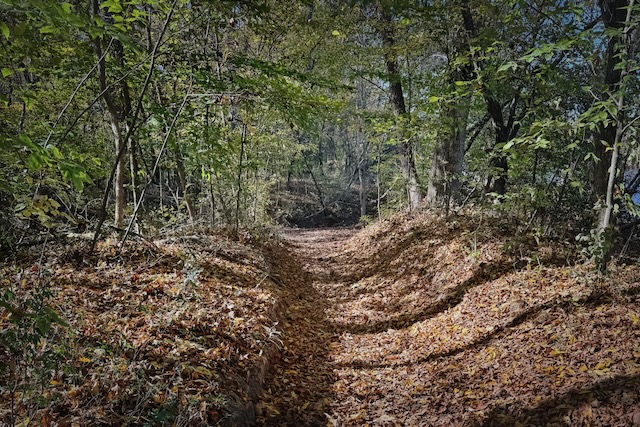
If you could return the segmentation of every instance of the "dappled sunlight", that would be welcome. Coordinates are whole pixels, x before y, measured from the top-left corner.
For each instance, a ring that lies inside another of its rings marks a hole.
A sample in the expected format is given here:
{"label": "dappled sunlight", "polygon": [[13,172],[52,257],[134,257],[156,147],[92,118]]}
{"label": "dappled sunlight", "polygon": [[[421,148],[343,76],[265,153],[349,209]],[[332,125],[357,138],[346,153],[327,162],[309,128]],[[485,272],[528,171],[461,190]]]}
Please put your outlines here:
{"label": "dappled sunlight", "polygon": [[[489,224],[476,225],[475,255],[461,253],[469,237],[465,229],[449,229],[447,239],[424,241],[393,236],[410,230],[421,235],[446,227],[441,218],[416,216],[400,222],[383,222],[352,237],[337,231],[332,240],[330,229],[287,234],[311,276],[318,297],[326,301],[315,305],[325,313],[321,328],[330,333],[328,361],[334,376],[328,423],[335,425],[459,425],[478,426],[526,424],[539,425],[567,421],[579,425],[601,420],[606,426],[617,417],[631,416],[639,408],[634,403],[640,396],[635,344],[640,337],[636,303],[627,297],[637,287],[622,281],[606,289],[597,284],[589,266],[540,266],[505,253]],[[548,257],[553,248],[542,247],[521,249]],[[378,264],[376,252],[385,253],[383,265]]]}

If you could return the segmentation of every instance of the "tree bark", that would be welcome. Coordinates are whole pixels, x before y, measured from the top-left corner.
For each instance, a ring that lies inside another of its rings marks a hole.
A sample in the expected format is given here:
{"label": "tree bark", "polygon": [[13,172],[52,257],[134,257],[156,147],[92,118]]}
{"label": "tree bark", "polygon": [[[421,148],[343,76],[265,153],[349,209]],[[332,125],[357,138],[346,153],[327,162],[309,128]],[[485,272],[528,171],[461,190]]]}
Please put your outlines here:
{"label": "tree bark", "polygon": [[240,221],[240,206],[242,191],[242,186],[243,164],[245,153],[245,146],[246,142],[247,130],[246,124],[242,123],[241,148],[239,158],[238,170],[237,179],[237,187],[235,213],[235,220],[234,233],[237,238],[239,229]]}
{"label": "tree bark", "polygon": [[[116,168],[113,185],[115,194],[114,225],[119,228],[122,228],[124,221],[124,213],[126,201],[126,197],[124,188],[125,182],[126,164],[124,156],[119,155],[124,148],[124,143],[121,128],[121,113],[114,100],[111,90],[108,89],[106,81],[106,70],[105,59],[102,48],[102,41],[99,37],[93,40],[95,54],[98,61],[98,75],[99,85],[109,116],[109,120],[114,139],[115,152],[117,157]],[[92,15],[97,16],[99,9],[97,0],[92,0]]]}
{"label": "tree bark", "polygon": [[463,167],[466,137],[466,128],[469,112],[468,108],[458,105],[449,109],[447,113],[449,122],[444,124],[449,128],[437,145],[431,162],[430,177],[426,197],[427,204],[438,207],[447,207],[452,199],[455,200],[459,199],[461,187],[459,178]]}
{"label": "tree bark", "polygon": [[[129,137],[127,141],[121,142],[127,145],[129,160],[129,166],[131,190],[133,205],[137,207],[138,197],[138,176],[139,166],[136,157],[136,145],[133,137]],[[122,80],[119,85],[121,96],[121,119],[125,127],[125,134],[130,135],[132,105],[129,86],[126,80]],[[119,40],[114,40],[113,43],[114,56],[120,66],[124,69],[125,65],[124,48],[122,44]]]}
{"label": "tree bark", "polygon": [[[600,2],[604,22],[606,27],[619,29],[624,27],[624,31],[620,34],[611,37],[608,44],[605,74],[605,81],[610,93],[615,94],[616,114],[610,124],[600,129],[597,136],[601,138],[596,143],[598,154],[603,156],[596,165],[594,189],[599,200],[604,202],[599,215],[597,244],[599,245],[597,259],[599,272],[606,273],[616,233],[611,224],[615,223],[614,200],[614,191],[617,179],[618,161],[619,152],[624,130],[623,125],[625,96],[622,82],[628,70],[627,65],[623,63],[629,56],[628,32],[630,25],[634,1],[618,0],[605,0]],[[607,171],[602,170],[608,165]],[[608,147],[612,148],[609,152]]]}
{"label": "tree bark", "polygon": [[[508,169],[508,158],[502,151],[502,145],[516,137],[520,127],[519,121],[524,115],[526,108],[523,109],[518,117],[515,116],[520,98],[518,92],[512,99],[509,106],[509,114],[506,120],[503,111],[503,107],[488,87],[483,87],[483,94],[488,114],[493,124],[495,135],[495,142],[489,162],[490,171],[485,188],[485,192],[494,192],[500,195],[505,194],[506,188]],[[461,9],[464,26],[468,37],[475,37],[477,32],[471,11],[469,7],[469,2],[465,1]],[[474,72],[477,78],[481,79],[482,63],[474,59],[473,62]]]}
{"label": "tree bark", "polygon": [[[471,95],[469,93],[461,99],[456,99],[453,105],[445,109],[445,116],[444,131],[437,144],[432,160],[426,198],[426,202],[432,206],[448,208],[451,200],[460,200],[460,193],[461,189],[460,176],[463,168],[466,145],[467,127],[469,112],[468,106],[471,100]],[[452,40],[450,51],[454,57],[468,52],[470,47],[469,39],[474,36],[475,30],[473,22],[468,6],[463,5],[464,31],[457,32],[457,39]],[[464,81],[473,79],[473,68],[470,63],[457,69],[452,67],[448,73],[452,93],[455,89],[455,82],[460,80]],[[450,57],[449,64],[452,62]]]}
{"label": "tree bark", "polygon": [[363,217],[367,215],[366,192],[366,182],[365,184],[364,174],[362,166],[359,166],[358,169],[359,194],[360,216]]}
{"label": "tree bark", "polygon": [[[594,164],[593,187],[596,199],[604,202],[607,193],[608,173],[611,163],[612,150],[617,128],[617,124],[614,119],[609,125],[600,125],[595,135],[594,148],[594,153],[599,160]],[[617,47],[620,42],[620,37],[611,37],[608,42],[606,55],[604,83],[610,93],[616,92],[620,83],[622,70],[618,66],[622,59],[619,54]],[[623,26],[626,16],[626,6],[630,3],[626,0],[602,0],[600,4],[603,22],[607,28],[619,29]]]}
{"label": "tree bark", "polygon": [[406,183],[406,187],[409,209],[414,210],[418,208],[422,199],[422,194],[415,164],[414,147],[406,128],[409,117],[406,107],[401,78],[398,65],[397,56],[394,51],[396,47],[396,43],[393,32],[393,21],[390,15],[383,11],[382,14],[382,36],[383,46],[385,50],[385,61],[387,74],[389,82],[389,94],[391,103],[398,118],[400,130],[398,134],[400,141],[400,149],[401,165]]}
{"label": "tree bark", "polygon": [[179,182],[183,195],[183,199],[189,218],[189,220],[192,224],[195,220],[195,211],[189,190],[189,186],[188,181],[186,177],[186,173],[183,156],[179,146],[176,146],[175,152],[176,168]]}

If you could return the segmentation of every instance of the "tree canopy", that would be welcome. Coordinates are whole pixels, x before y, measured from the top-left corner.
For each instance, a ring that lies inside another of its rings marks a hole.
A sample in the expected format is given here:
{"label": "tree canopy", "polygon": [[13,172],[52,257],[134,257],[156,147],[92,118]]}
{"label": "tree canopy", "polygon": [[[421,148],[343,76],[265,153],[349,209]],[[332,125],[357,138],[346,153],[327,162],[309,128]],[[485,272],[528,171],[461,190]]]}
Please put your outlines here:
{"label": "tree canopy", "polygon": [[631,199],[637,188],[636,122],[638,5],[628,1],[494,1],[416,2],[383,0],[360,2],[302,1],[270,2],[123,0],[51,2],[34,0],[3,0],[0,41],[2,48],[0,92],[1,130],[0,177],[3,247],[7,250],[30,235],[72,228],[94,232],[97,240],[105,222],[120,230],[153,233],[162,221],[203,223],[238,228],[273,222],[302,225],[352,223],[406,208],[458,209],[465,204],[495,204],[496,210],[516,212],[525,229],[546,236],[581,236],[604,271],[621,211],[636,212]]}
{"label": "tree canopy", "polygon": [[[260,401],[247,372],[259,372],[259,387],[265,382],[265,357],[290,348],[257,417],[285,424],[299,414],[277,412],[290,399],[311,424],[338,423],[325,411],[327,388],[379,400],[382,376],[415,362],[415,348],[427,349],[420,362],[434,383],[434,393],[455,399],[450,422],[499,419],[512,426],[514,411],[495,400],[487,419],[482,412],[489,403],[452,386],[458,372],[439,377],[441,357],[473,367],[465,352],[493,340],[508,348],[512,338],[506,331],[536,317],[540,325],[527,331],[532,357],[522,344],[502,360],[515,369],[526,359],[550,373],[601,376],[613,365],[622,379],[600,382],[586,392],[566,391],[565,400],[583,400],[604,388],[637,389],[637,349],[629,349],[635,333],[637,288],[621,283],[638,272],[632,269],[598,289],[618,248],[629,253],[640,223],[640,81],[640,5],[634,0],[152,0],[0,0],[0,396],[0,422],[27,427],[36,413],[47,426],[54,412],[63,420],[83,402],[99,417],[113,424],[158,425],[214,425],[245,403]],[[309,347],[312,355],[333,353],[349,375],[332,382],[335,365],[320,366],[322,376],[311,395],[295,395],[289,385],[314,378],[314,358],[305,359]],[[555,366],[580,335],[587,342],[593,330],[599,335],[583,365]],[[543,406],[566,407],[564,400],[545,401],[529,389],[538,406],[519,415],[522,423],[552,419]],[[615,319],[611,335],[592,314],[596,309]],[[386,372],[367,381],[347,377],[364,368]],[[402,402],[411,425],[419,420],[412,398]],[[472,385],[489,397],[496,387],[483,378]],[[282,337],[280,304],[286,304],[290,330]],[[614,419],[632,399],[625,395],[605,419]],[[44,261],[50,242],[64,246],[53,261]],[[550,376],[525,377],[530,385],[550,387]],[[386,413],[367,420],[375,425],[394,422]],[[363,425],[362,407],[344,425]],[[561,328],[543,315],[551,312],[568,321]],[[404,370],[405,385],[417,383],[418,374]],[[356,237],[355,226],[379,223]],[[340,354],[335,336],[349,336]],[[628,419],[640,425],[637,407]],[[557,328],[565,341],[547,336]],[[434,410],[431,421],[447,424]],[[308,233],[291,228],[321,228]],[[577,414],[586,420],[591,407]]]}

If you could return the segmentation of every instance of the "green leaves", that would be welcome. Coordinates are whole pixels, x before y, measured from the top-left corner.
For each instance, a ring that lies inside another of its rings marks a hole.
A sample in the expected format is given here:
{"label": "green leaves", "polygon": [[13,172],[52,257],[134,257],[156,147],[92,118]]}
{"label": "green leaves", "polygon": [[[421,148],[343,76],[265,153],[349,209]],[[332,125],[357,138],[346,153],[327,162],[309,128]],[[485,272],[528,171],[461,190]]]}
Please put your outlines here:
{"label": "green leaves", "polygon": [[48,25],[41,28],[40,28],[39,32],[42,34],[54,34],[58,32],[59,30],[55,27],[51,25]]}
{"label": "green leaves", "polygon": [[65,2],[64,2],[60,5],[63,11],[68,14],[71,14],[73,10],[73,5],[69,3]]}
{"label": "green leaves", "polygon": [[517,70],[519,64],[515,61],[508,61],[508,62],[500,66],[497,70],[498,73],[508,71],[510,70],[513,71]]}
{"label": "green leaves", "polygon": [[101,2],[100,8],[105,8],[110,13],[121,13],[123,10],[122,6],[119,0],[107,0],[102,3]]}
{"label": "green leaves", "polygon": [[64,179],[71,182],[77,191],[82,192],[85,184],[92,184],[93,182],[90,178],[85,169],[80,165],[76,163],[69,161],[64,160],[59,163],[58,167]]}
{"label": "green leaves", "polygon": [[0,22],[0,33],[7,39],[11,38],[10,37],[10,30],[6,23],[2,22]]}
{"label": "green leaves", "polygon": [[17,146],[29,152],[27,159],[27,166],[32,171],[39,171],[45,168],[57,168],[64,180],[71,183],[76,190],[82,192],[85,184],[91,184],[92,181],[84,167],[80,164],[70,159],[65,158],[61,151],[55,146],[51,145],[45,148],[34,143],[29,136],[22,134],[17,139]]}
{"label": "green leaves", "polygon": [[607,126],[615,122],[617,115],[617,108],[614,99],[609,99],[604,101],[597,101],[587,110],[580,115],[577,123],[579,127],[585,127],[590,130],[594,130],[598,128],[598,126]]}

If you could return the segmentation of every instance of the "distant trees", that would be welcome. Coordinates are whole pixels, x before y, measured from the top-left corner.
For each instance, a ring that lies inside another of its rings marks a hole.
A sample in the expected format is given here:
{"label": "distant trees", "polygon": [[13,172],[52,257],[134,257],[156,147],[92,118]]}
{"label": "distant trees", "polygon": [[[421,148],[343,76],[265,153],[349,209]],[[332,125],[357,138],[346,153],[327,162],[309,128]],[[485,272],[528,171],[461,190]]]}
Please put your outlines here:
{"label": "distant trees", "polygon": [[[268,221],[270,217],[293,220],[331,217],[340,208],[354,219],[363,216],[426,206],[449,209],[464,203],[500,202],[494,208],[515,211],[527,229],[543,234],[562,233],[554,219],[562,215],[600,259],[606,260],[621,203],[618,171],[638,162],[635,139],[638,98],[636,32],[638,5],[630,1],[602,1],[598,3],[506,0],[495,2],[473,0],[416,2],[378,0],[374,2],[227,2],[137,1],[45,2],[38,0],[1,0],[0,41],[5,52],[0,61],[1,163],[0,188],[8,246],[27,230],[51,230],[58,226],[111,222],[120,230],[139,216],[138,226],[152,230],[158,219],[237,227]],[[285,200],[305,201],[304,210]],[[288,198],[283,192],[298,192],[300,198]],[[586,208],[599,200],[595,214]]]}

